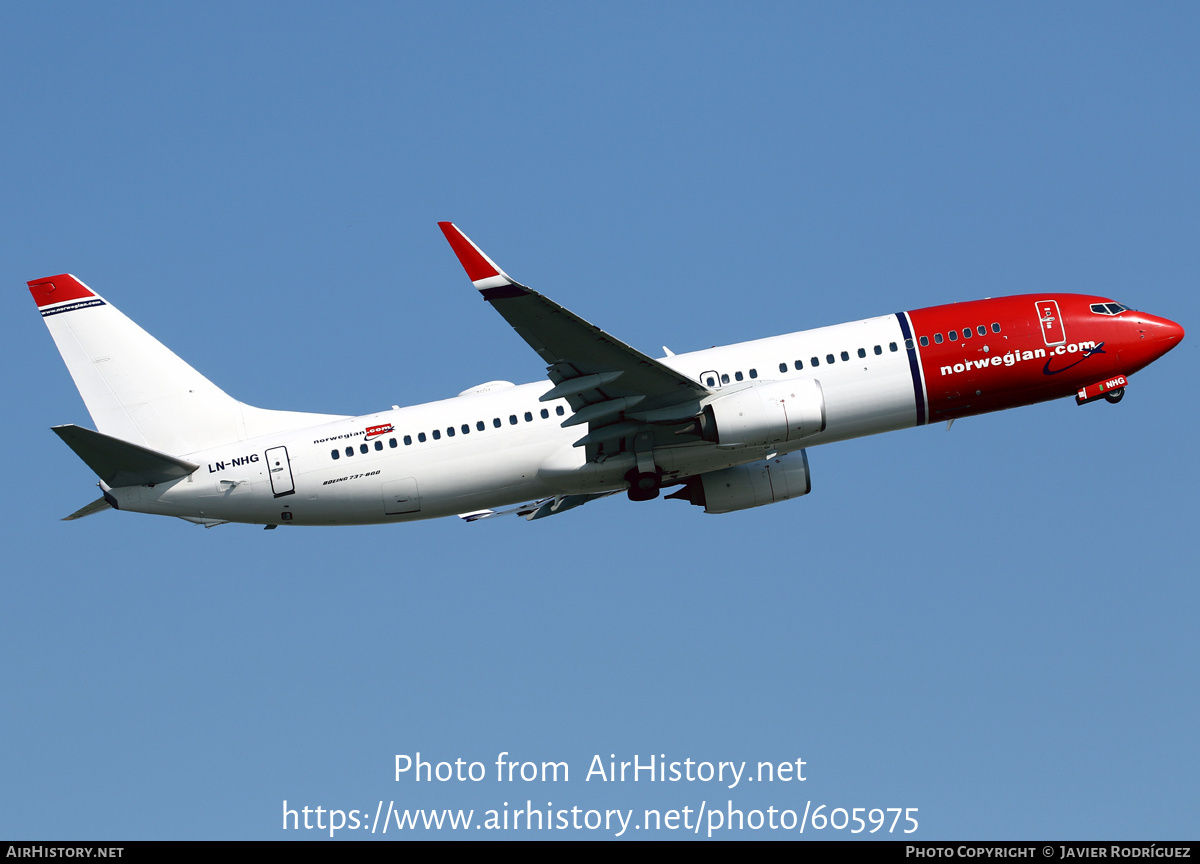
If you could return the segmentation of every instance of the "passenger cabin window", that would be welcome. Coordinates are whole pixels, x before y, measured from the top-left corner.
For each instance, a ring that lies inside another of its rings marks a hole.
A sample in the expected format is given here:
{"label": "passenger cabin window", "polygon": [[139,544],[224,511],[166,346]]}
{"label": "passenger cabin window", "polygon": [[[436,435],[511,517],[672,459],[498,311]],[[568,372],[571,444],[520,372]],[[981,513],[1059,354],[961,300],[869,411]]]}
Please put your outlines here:
{"label": "passenger cabin window", "polygon": [[517,416],[514,414],[509,416],[509,421],[510,425],[517,425],[518,421]]}
{"label": "passenger cabin window", "polygon": [[983,325],[979,325],[976,329],[977,334],[980,336],[985,336],[987,332],[987,328]]}
{"label": "passenger cabin window", "polygon": [[497,417],[493,419],[493,426],[496,428],[501,428],[502,422],[500,418]]}
{"label": "passenger cabin window", "polygon": [[842,351],[840,354],[841,360],[845,362],[849,360],[849,353],[846,351]]}
{"label": "passenger cabin window", "polygon": [[794,366],[795,370],[799,371],[799,370],[803,369],[803,361],[801,360],[794,361]]}
{"label": "passenger cabin window", "polygon": [[376,440],[374,446],[376,451],[382,451],[383,447],[383,443],[382,440]]}
{"label": "passenger cabin window", "polygon": [[331,455],[332,459],[336,460],[340,458],[340,453],[337,449],[331,450]]}
{"label": "passenger cabin window", "polygon": [[532,413],[528,411],[524,413],[524,418],[526,422],[532,422],[533,418]]}
{"label": "passenger cabin window", "polygon": [[352,446],[345,447],[345,453],[347,457],[353,456],[354,450]]}
{"label": "passenger cabin window", "polygon": [[889,350],[892,352],[898,352],[898,347],[896,342],[889,342]]}
{"label": "passenger cabin window", "polygon": [[418,434],[418,442],[425,443],[427,439],[426,437],[426,433],[422,432]]}
{"label": "passenger cabin window", "polygon": [[743,373],[740,371],[736,371],[735,374],[735,380],[739,382],[743,380]]}
{"label": "passenger cabin window", "polygon": [[942,344],[944,340],[942,334],[939,332],[934,334],[934,341],[938,344]]}
{"label": "passenger cabin window", "polygon": [[835,362],[835,356],[832,354],[826,354],[826,363],[831,364]]}
{"label": "passenger cabin window", "polygon": [[874,352],[877,356],[882,354],[882,346],[878,345],[874,345]]}
{"label": "passenger cabin window", "polygon": [[756,368],[751,368],[749,371],[749,377],[752,379],[757,379],[758,375]]}
{"label": "passenger cabin window", "polygon": [[563,416],[565,412],[563,406],[559,405],[561,406],[556,406],[556,414],[559,416]]}
{"label": "passenger cabin window", "polygon": [[866,356],[866,350],[863,348],[859,348],[857,353],[859,358],[865,358]]}
{"label": "passenger cabin window", "polygon": [[434,429],[432,432],[432,436],[434,440],[440,440],[441,436],[440,430]]}
{"label": "passenger cabin window", "polygon": [[928,336],[921,336],[919,340],[921,346],[926,348],[929,344],[929,340]]}
{"label": "passenger cabin window", "polygon": [[914,350],[915,347],[914,342],[911,338],[905,339],[905,346],[907,350]]}
{"label": "passenger cabin window", "polygon": [[476,422],[476,427],[477,431],[485,431],[485,422],[481,420]]}
{"label": "passenger cabin window", "polygon": [[405,446],[410,446],[412,443],[412,439],[411,435],[404,435],[403,440]]}
{"label": "passenger cabin window", "polygon": [[818,367],[820,364],[819,358],[814,356],[810,358],[810,364],[814,367]]}
{"label": "passenger cabin window", "polygon": [[721,376],[721,380],[723,384],[727,384],[731,382],[728,373],[722,373]]}
{"label": "passenger cabin window", "polygon": [[540,410],[540,416],[542,419],[546,419],[549,417],[549,413],[548,409],[544,408]]}
{"label": "passenger cabin window", "polygon": [[462,434],[466,435],[470,433],[470,425],[465,423],[460,426]]}
{"label": "passenger cabin window", "polygon": [[447,437],[454,437],[455,433],[455,430],[453,426],[451,426],[446,429]]}
{"label": "passenger cabin window", "polygon": [[991,324],[992,333],[1000,333],[1001,329],[1000,324],[998,322]]}
{"label": "passenger cabin window", "polygon": [[962,332],[964,339],[968,339],[972,337],[972,330],[969,328],[964,328]]}
{"label": "passenger cabin window", "polygon": [[393,449],[397,448],[398,443],[396,438],[389,438],[389,447]]}
{"label": "passenger cabin window", "polygon": [[957,341],[958,337],[957,331],[951,330],[947,334],[950,341]]}
{"label": "passenger cabin window", "polygon": [[787,364],[781,362],[779,365],[779,370],[782,374],[787,372]]}
{"label": "passenger cabin window", "polygon": [[712,387],[716,386],[716,378],[713,376],[708,376],[705,382],[707,386]]}

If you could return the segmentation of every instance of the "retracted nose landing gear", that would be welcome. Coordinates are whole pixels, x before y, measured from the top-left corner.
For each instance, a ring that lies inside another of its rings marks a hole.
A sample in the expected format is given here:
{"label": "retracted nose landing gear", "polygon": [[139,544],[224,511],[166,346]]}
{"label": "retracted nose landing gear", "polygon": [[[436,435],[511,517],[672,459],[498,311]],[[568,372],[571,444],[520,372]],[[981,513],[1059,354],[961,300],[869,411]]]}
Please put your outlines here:
{"label": "retracted nose landing gear", "polygon": [[1118,375],[1083,388],[1078,391],[1076,397],[1076,404],[1081,405],[1098,400],[1102,397],[1108,402],[1114,404],[1118,403],[1123,399],[1128,381],[1125,375]]}

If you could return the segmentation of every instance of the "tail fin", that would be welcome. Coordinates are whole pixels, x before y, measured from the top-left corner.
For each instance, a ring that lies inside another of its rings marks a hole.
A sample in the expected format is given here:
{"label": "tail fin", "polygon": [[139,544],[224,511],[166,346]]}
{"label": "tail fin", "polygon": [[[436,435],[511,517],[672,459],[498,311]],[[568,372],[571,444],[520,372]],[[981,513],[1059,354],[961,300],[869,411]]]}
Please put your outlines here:
{"label": "tail fin", "polygon": [[76,278],[63,274],[28,282],[29,289],[98,430],[106,435],[166,453],[178,455],[255,436],[335,419],[332,415],[309,414],[257,409],[233,399]]}

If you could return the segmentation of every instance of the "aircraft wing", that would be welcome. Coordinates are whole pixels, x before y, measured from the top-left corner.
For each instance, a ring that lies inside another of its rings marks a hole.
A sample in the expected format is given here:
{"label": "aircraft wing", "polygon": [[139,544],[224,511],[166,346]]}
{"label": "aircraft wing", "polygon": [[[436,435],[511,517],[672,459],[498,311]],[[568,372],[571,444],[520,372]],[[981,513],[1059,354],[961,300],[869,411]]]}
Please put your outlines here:
{"label": "aircraft wing", "polygon": [[621,490],[612,490],[607,492],[553,496],[502,510],[489,509],[460,514],[460,518],[467,522],[507,515],[519,515],[530,521],[553,515],[573,509],[593,500],[610,496]]}
{"label": "aircraft wing", "polygon": [[566,426],[588,424],[589,434],[577,442],[580,446],[633,435],[648,422],[685,422],[700,410],[700,401],[711,392],[699,382],[668,367],[614,337],[537,292],[511,279],[451,222],[439,222],[440,227],[473,284],[548,365],[547,373],[555,387],[542,397],[543,401],[565,398],[575,412],[562,424]]}

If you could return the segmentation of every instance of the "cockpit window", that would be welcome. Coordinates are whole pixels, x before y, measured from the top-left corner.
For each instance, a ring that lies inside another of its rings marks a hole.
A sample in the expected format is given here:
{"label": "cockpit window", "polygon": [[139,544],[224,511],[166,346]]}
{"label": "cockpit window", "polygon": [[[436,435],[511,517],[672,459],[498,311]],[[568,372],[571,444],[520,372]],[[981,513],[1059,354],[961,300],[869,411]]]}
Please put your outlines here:
{"label": "cockpit window", "polygon": [[1095,304],[1091,304],[1090,308],[1093,313],[1107,315],[1115,315],[1125,311],[1130,311],[1128,307],[1118,303],[1099,303]]}

